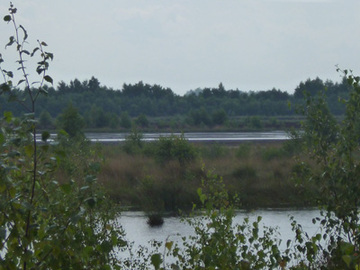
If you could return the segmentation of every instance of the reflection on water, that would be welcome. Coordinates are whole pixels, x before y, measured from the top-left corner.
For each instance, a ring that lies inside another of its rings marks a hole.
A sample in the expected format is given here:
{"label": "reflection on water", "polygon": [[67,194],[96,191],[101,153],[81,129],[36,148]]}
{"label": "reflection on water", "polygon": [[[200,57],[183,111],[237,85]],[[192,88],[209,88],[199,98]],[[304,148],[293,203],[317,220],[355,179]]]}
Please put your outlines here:
{"label": "reflection on water", "polygon": [[[184,236],[188,236],[194,233],[193,229],[187,223],[181,222],[180,218],[176,217],[165,217],[163,226],[159,227],[150,227],[146,222],[147,218],[143,212],[125,212],[120,216],[119,220],[124,229],[127,234],[127,239],[134,242],[135,246],[142,245],[147,245],[149,240],[166,241],[167,237],[174,241],[181,239],[177,234]],[[301,224],[305,232],[307,232],[310,237],[319,232],[319,224],[312,224],[312,219],[319,216],[319,210],[310,210],[259,210],[251,212],[238,212],[234,218],[234,224],[241,224],[245,217],[249,217],[250,221],[255,220],[258,216],[262,216],[262,220],[261,224],[268,227],[278,228],[283,244],[289,239],[293,240],[295,236],[291,229],[290,216],[293,216],[298,223]]]}
{"label": "reflection on water", "polygon": [[[190,141],[215,141],[219,142],[234,141],[244,141],[267,140],[285,140],[290,138],[287,133],[283,131],[273,131],[271,132],[206,132],[188,133],[184,133],[185,138]],[[104,142],[119,142],[124,141],[128,133],[87,133],[86,135],[89,139],[93,141]],[[148,141],[152,141],[156,140],[161,136],[181,135],[181,133],[143,133],[143,140]]]}
{"label": "reflection on water", "polygon": [[[253,141],[280,140],[286,140],[290,138],[287,133],[283,131],[272,131],[270,132],[196,132],[184,133],[185,138],[190,141],[195,142],[199,141],[202,142],[233,142],[249,141]],[[115,142],[123,142],[130,133],[85,133],[86,137],[90,140],[94,142],[108,143]],[[181,133],[143,133],[143,141],[153,141],[157,140],[161,136],[167,136],[176,135],[180,137]],[[57,134],[51,134],[50,141],[56,138]],[[37,134],[37,140],[41,142],[41,134]]]}

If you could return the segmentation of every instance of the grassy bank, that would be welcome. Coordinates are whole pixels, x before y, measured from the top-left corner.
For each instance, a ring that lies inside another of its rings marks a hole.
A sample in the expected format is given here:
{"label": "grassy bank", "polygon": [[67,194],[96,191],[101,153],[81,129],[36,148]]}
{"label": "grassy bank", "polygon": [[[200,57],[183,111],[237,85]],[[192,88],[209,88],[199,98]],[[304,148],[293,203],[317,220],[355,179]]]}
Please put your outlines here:
{"label": "grassy bank", "polygon": [[150,211],[157,209],[168,211],[177,211],[177,209],[190,209],[193,203],[198,203],[197,189],[201,184],[201,179],[206,178],[206,171],[210,170],[222,177],[232,198],[237,195],[240,201],[240,207],[247,209],[273,207],[298,207],[311,206],[311,201],[307,194],[311,193],[312,187],[303,184],[300,186],[292,179],[292,175],[297,169],[295,157],[297,153],[288,142],[277,142],[245,143],[230,146],[219,144],[191,144],[186,141],[181,142],[191,148],[193,157],[185,162],[170,155],[162,159],[158,156],[163,155],[158,142],[137,144],[132,142],[132,146],[119,144],[115,145],[103,145],[101,149],[104,160],[99,178],[112,198],[124,205],[131,206]]}

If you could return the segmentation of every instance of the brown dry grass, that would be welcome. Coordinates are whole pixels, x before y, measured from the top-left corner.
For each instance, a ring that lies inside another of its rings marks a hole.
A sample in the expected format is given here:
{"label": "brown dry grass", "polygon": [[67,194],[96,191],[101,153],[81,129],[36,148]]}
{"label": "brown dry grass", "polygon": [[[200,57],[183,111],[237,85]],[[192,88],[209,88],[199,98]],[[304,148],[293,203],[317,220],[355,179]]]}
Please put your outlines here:
{"label": "brown dry grass", "polygon": [[[282,150],[284,146],[281,142],[275,143],[253,143],[247,146],[213,146],[209,145],[197,146],[197,150],[201,153],[199,159],[183,167],[176,161],[167,162],[162,164],[156,162],[154,158],[139,154],[134,155],[128,154],[113,146],[103,146],[105,160],[99,178],[112,197],[124,204],[136,205],[140,207],[144,200],[143,196],[143,181],[147,178],[151,179],[152,194],[163,198],[166,209],[186,204],[191,207],[191,202],[197,202],[196,189],[200,186],[200,182],[203,175],[202,167],[205,163],[205,170],[212,170],[223,178],[231,195],[238,194],[243,207],[249,208],[260,207],[303,206],[306,202],[302,193],[305,188],[298,188],[295,182],[291,180],[292,171],[296,163],[295,158]],[[215,147],[218,156],[214,155],[211,147]]]}

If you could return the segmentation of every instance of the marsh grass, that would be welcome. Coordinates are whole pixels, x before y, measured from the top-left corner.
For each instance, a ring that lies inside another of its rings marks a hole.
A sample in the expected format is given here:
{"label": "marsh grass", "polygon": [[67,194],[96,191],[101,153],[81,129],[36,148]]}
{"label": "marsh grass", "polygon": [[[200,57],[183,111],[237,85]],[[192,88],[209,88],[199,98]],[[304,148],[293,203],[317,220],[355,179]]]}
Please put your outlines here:
{"label": "marsh grass", "polygon": [[222,144],[216,143],[212,143],[208,145],[203,145],[199,146],[199,150],[200,154],[203,158],[210,159],[218,159],[226,157],[228,154],[229,156],[230,149],[224,145]]}
{"label": "marsh grass", "polygon": [[[198,153],[197,158],[185,166],[175,159],[160,163],[154,157],[145,152],[133,154],[124,152],[120,146],[104,145],[102,151],[105,160],[99,178],[112,197],[123,205],[130,205],[145,210],[152,211],[156,209],[160,211],[171,211],[175,212],[180,208],[184,210],[190,209],[194,203],[198,203],[198,197],[196,191],[199,186],[204,175],[203,166],[207,170],[211,170],[218,175],[222,176],[231,196],[237,195],[240,199],[241,208],[310,206],[314,195],[311,184],[299,184],[291,179],[294,171],[298,170],[294,151],[288,151],[289,147],[279,141],[269,143],[246,143],[235,146],[216,144],[206,144],[194,146]],[[144,185],[144,181],[151,182]],[[304,196],[309,193],[312,196]],[[143,148],[148,149],[150,145]]]}
{"label": "marsh grass", "polygon": [[248,143],[244,143],[242,144],[241,144],[236,148],[235,152],[235,156],[240,159],[244,158],[248,158],[250,154],[251,150],[251,145]]}
{"label": "marsh grass", "polygon": [[160,163],[153,158],[143,154],[129,154],[125,152],[120,152],[116,155],[105,149],[109,146],[104,146],[104,155],[111,153],[105,160],[104,164],[99,176],[99,181],[102,182],[112,198],[124,205],[130,205],[150,212],[159,211],[177,211],[177,209],[184,208],[190,209],[193,203],[197,201],[196,189],[194,185],[200,185],[201,174],[200,165],[196,163],[188,165],[185,169],[178,161],[170,161],[166,163]]}

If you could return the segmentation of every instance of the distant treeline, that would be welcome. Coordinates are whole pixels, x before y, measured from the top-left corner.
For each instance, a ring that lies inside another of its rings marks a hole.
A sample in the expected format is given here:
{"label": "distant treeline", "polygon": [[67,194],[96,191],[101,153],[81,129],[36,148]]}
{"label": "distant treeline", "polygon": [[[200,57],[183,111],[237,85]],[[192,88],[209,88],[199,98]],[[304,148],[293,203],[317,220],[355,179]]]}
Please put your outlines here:
{"label": "distant treeline", "polygon": [[[159,85],[152,85],[146,84],[141,81],[135,84],[124,84],[121,90],[116,90],[100,85],[98,78],[92,77],[91,79],[80,82],[77,78],[68,84],[62,81],[56,88],[46,86],[44,90],[49,94],[45,96],[39,96],[37,117],[41,118],[43,126],[54,127],[57,118],[69,105],[75,107],[83,118],[87,128],[130,128],[132,121],[136,121],[139,126],[147,125],[148,118],[157,117],[177,117],[183,119],[190,126],[196,126],[200,125],[209,126],[223,125],[230,118],[244,116],[267,116],[271,117],[290,116],[295,114],[296,104],[302,103],[304,91],[314,96],[326,88],[326,94],[329,101],[331,111],[337,115],[344,114],[344,106],[338,102],[339,98],[346,98],[349,92],[348,85],[345,79],[339,84],[328,80],[324,81],[319,78],[311,79],[301,82],[292,94],[278,90],[274,88],[266,91],[248,92],[230,89],[226,90],[221,82],[217,88],[207,88],[192,90],[182,96],[176,94],[169,88],[165,88]],[[24,94],[22,90],[15,90],[9,95],[0,95],[0,111],[11,111],[16,115],[21,115],[24,111],[25,99],[23,105],[13,102],[9,103],[5,100],[13,99],[14,95],[20,96]]]}

